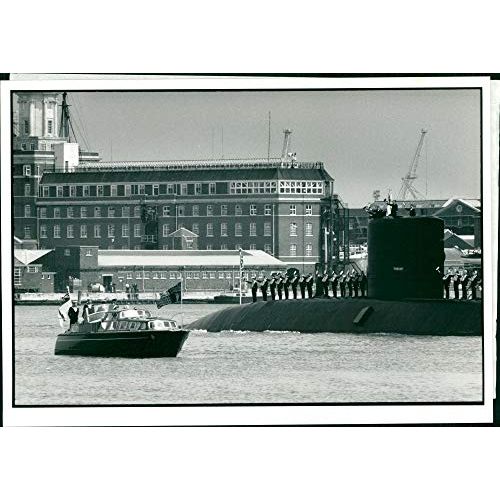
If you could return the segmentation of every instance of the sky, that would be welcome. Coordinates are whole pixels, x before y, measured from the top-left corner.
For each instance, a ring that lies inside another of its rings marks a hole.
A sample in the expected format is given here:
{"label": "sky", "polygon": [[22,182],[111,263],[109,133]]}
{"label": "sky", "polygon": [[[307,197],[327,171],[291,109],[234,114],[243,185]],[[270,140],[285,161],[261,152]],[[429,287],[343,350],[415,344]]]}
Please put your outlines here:
{"label": "sky", "polygon": [[147,92],[69,92],[68,97],[77,134],[83,131],[91,150],[99,152],[104,160],[173,160],[226,158],[266,158],[268,150],[269,111],[271,115],[270,157],[280,157],[283,144],[283,128],[292,129],[290,151],[296,152],[298,161],[321,161],[335,180],[335,190],[349,207],[362,207],[371,201],[373,191],[379,189],[384,198],[391,189],[393,196],[397,194],[414,156],[422,128],[427,130],[414,186],[429,199],[446,199],[450,197],[480,198],[480,92],[474,89],[421,90],[327,91]]}

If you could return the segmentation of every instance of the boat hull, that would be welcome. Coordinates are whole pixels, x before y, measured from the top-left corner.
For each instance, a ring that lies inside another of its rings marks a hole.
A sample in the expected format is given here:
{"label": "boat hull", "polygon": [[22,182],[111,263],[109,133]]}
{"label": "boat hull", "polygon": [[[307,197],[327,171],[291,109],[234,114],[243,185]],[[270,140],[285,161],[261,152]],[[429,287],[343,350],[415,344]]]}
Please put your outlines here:
{"label": "boat hull", "polygon": [[180,351],[189,334],[188,330],[180,330],[176,331],[166,331],[124,332],[77,333],[73,332],[58,335],[55,347],[55,355],[69,355],[86,356],[142,358],[153,357],[175,357]]}

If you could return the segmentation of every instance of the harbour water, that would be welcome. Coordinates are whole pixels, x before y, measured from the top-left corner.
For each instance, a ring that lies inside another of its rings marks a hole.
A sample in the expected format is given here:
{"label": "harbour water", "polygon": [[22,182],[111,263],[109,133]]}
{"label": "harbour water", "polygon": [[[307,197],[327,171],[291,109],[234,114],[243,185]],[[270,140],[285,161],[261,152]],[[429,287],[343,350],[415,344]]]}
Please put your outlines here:
{"label": "harbour water", "polygon": [[[192,332],[177,358],[134,359],[57,356],[53,355],[56,336],[61,331],[57,319],[57,306],[16,306],[15,314],[15,404],[22,405],[176,404],[402,402],[468,402],[482,400],[482,342],[480,337],[441,337],[380,334],[361,335],[324,333],[312,334],[273,332],[231,332],[211,333],[199,331]],[[230,306],[207,304],[184,304],[183,309],[184,323],[188,323],[206,314]],[[180,305],[170,305],[160,310],[161,315],[181,320]],[[152,312],[157,308],[150,304]]]}

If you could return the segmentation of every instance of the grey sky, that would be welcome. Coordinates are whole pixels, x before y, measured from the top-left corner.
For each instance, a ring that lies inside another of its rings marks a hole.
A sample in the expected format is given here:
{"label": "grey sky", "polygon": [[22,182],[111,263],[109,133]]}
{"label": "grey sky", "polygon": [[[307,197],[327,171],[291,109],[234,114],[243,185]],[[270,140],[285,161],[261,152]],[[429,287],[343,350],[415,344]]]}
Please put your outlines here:
{"label": "grey sky", "polygon": [[82,122],[92,150],[98,151],[108,161],[112,152],[114,160],[152,160],[221,158],[223,152],[225,158],[267,158],[268,138],[268,112],[271,111],[271,157],[281,155],[284,128],[292,128],[291,150],[303,161],[322,161],[335,180],[335,190],[350,207],[359,207],[371,200],[373,189],[380,189],[384,197],[390,187],[396,195],[413,157],[423,127],[428,130],[414,186],[429,198],[480,197],[480,90],[446,90],[326,91],[189,92],[70,92],[69,97],[76,124]]}

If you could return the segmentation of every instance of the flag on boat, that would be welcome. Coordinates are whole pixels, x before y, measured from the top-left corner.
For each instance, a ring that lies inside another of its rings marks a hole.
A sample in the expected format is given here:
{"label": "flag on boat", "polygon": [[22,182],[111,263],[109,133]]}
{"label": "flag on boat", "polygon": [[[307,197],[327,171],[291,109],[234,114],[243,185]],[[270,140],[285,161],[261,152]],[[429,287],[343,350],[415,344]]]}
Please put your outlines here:
{"label": "flag on boat", "polygon": [[157,307],[158,309],[168,304],[180,302],[182,293],[182,286],[180,281],[179,283],[165,291],[160,293],[160,298],[156,302]]}
{"label": "flag on boat", "polygon": [[240,271],[244,269],[244,265],[243,254],[241,247],[239,249],[240,270]]}
{"label": "flag on boat", "polygon": [[69,292],[65,292],[67,293],[60,299],[64,301],[63,303],[58,310],[58,317],[61,328],[65,329],[65,325],[64,322],[69,320],[68,316],[68,312],[71,306],[71,298]]}

